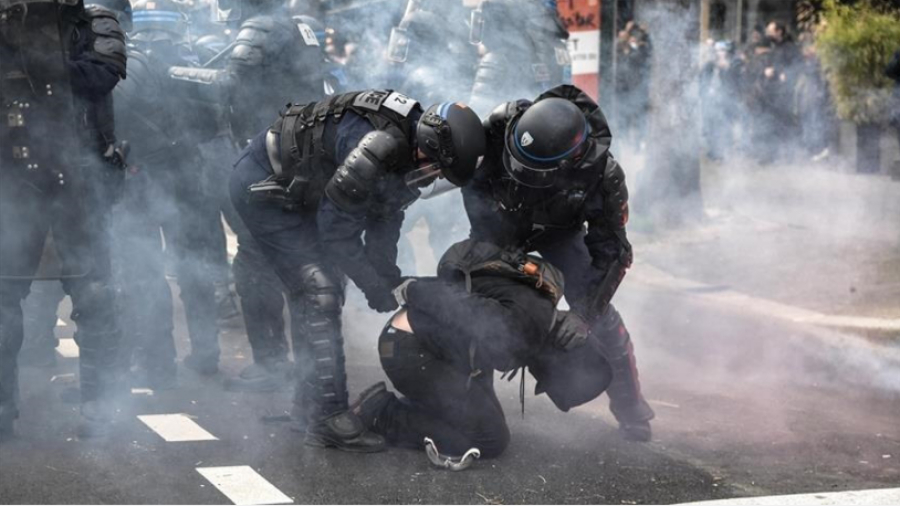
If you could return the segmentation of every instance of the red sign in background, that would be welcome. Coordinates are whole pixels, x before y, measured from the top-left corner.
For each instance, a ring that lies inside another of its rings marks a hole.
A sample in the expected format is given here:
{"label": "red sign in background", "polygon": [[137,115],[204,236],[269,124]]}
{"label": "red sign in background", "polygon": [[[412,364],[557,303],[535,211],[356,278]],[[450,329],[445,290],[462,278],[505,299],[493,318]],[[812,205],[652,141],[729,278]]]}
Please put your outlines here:
{"label": "red sign in background", "polygon": [[600,57],[600,22],[601,0],[558,0],[558,11],[565,26],[570,33],[568,45],[572,63],[573,84],[582,89],[597,101],[598,97]]}

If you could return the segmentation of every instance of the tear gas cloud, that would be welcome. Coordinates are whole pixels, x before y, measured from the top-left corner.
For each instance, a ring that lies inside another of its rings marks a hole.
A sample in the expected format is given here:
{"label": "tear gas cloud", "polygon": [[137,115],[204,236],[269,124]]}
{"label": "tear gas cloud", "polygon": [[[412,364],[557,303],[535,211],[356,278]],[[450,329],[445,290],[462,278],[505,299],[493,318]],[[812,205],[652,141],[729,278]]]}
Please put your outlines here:
{"label": "tear gas cloud", "polygon": [[[896,190],[848,181],[848,161],[836,154],[836,123],[778,114],[742,98],[753,93],[749,76],[738,79],[739,88],[729,88],[721,81],[700,83],[704,65],[713,58],[694,34],[696,12],[657,2],[636,10],[635,20],[645,28],[652,49],[644,99],[624,87],[607,113],[614,139],[612,150],[625,168],[634,201],[671,190],[664,179],[654,179],[673,153],[707,150],[712,136],[722,147],[721,160],[704,159],[701,183],[707,216],[679,230],[653,226],[642,219],[642,205],[631,208],[637,259],[633,272],[642,269],[642,252],[649,251],[647,262],[714,285],[754,276],[760,259],[777,263],[780,256],[796,254],[798,270],[804,261],[804,245],[813,237],[823,256],[861,248],[899,251],[900,224]],[[616,301],[629,324],[648,385],[660,384],[673,375],[692,376],[690,383],[751,380],[762,376],[777,381],[825,383],[836,387],[855,383],[879,389],[887,395],[900,395],[897,352],[828,332],[824,339],[788,337],[776,347],[761,347],[748,358],[746,345],[766,333],[766,344],[785,328],[770,322],[732,324],[732,315],[700,316],[684,302],[669,298],[671,306],[661,308],[627,278]],[[344,61],[348,89],[390,87],[428,104],[447,100],[469,102],[479,48],[469,43],[468,8],[440,0],[416,2],[425,13],[406,29],[411,41],[403,62],[387,59],[390,30],[401,23],[406,5],[399,1],[359,2],[362,8],[318,12],[341,45],[333,56]],[[405,275],[434,275],[435,260],[450,244],[467,236],[468,227],[459,192],[414,204],[408,211],[399,261]],[[133,224],[153,215],[185,227],[185,205],[160,192],[131,199],[131,209],[120,207],[115,214],[116,265],[126,268],[163,242],[171,256],[177,239],[155,224],[143,229]],[[227,210],[226,181],[239,149],[221,134],[211,139],[186,141],[201,148],[169,188],[191,188]],[[376,367],[375,341],[385,316],[369,312],[358,292],[352,290],[343,320],[348,355],[359,354]],[[227,279],[221,260],[190,255],[175,264],[182,295],[189,279]],[[716,255],[734,260],[732,270],[722,275],[701,245],[690,255],[669,252],[666,244],[693,240],[711,228],[723,237],[714,244]],[[836,259],[817,275],[848,284],[874,277],[871,266]],[[783,286],[750,285],[751,294],[763,298],[803,298],[803,279],[787,289],[778,275],[770,278]],[[809,62],[799,56],[783,69],[790,79],[806,78],[811,91],[822,92],[825,84],[810,73]],[[798,367],[780,362],[782,347],[808,347],[813,366]],[[148,289],[136,300],[126,297],[119,302],[171,308],[166,290],[157,301]],[[672,321],[673,332],[694,333],[691,337],[646,335],[659,330],[649,322],[659,317]],[[511,40],[521,38],[521,24],[485,27]],[[685,313],[710,325],[702,333],[674,323]],[[145,329],[133,324],[124,331],[135,347]],[[348,367],[352,393],[362,388],[352,367]],[[816,299],[823,311],[843,303]],[[516,96],[517,83],[510,83],[509,100],[529,97]],[[675,57],[670,51],[688,47],[691,55]],[[701,122],[720,126],[715,132],[704,131]],[[225,242],[216,230],[207,240]],[[146,139],[124,137],[136,147]],[[722,130],[731,128],[734,136],[726,140]],[[828,147],[831,154],[812,161]],[[716,86],[715,96],[702,86]],[[732,367],[743,358],[745,367]],[[226,340],[222,352],[233,348]],[[229,333],[227,339],[244,339]]]}

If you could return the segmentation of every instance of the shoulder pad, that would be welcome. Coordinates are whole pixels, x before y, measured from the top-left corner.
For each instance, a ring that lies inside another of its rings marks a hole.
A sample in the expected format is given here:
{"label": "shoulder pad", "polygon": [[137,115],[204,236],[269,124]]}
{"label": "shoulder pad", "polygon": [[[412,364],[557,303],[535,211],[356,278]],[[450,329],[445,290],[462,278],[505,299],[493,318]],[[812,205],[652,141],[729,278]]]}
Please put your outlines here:
{"label": "shoulder pad", "polygon": [[365,135],[356,148],[352,150],[344,162],[337,170],[326,186],[325,193],[338,207],[347,212],[358,212],[366,203],[379,179],[395,165],[399,159],[399,143],[390,135],[382,131],[375,131]]}
{"label": "shoulder pad", "polygon": [[628,220],[628,191],[625,182],[625,175],[624,171],[614,158],[610,154],[607,158],[601,186],[604,196],[604,207],[606,210],[605,214],[608,221],[619,228],[624,228]]}
{"label": "shoulder pad", "polygon": [[151,100],[158,95],[157,91],[161,89],[159,85],[159,75],[157,70],[153,68],[153,64],[144,53],[130,48],[127,54],[129,78],[118,83],[112,92],[116,98],[114,103],[117,108],[126,103],[130,104]]}
{"label": "shoulder pad", "polygon": [[276,19],[270,15],[256,15],[258,16],[253,16],[244,21],[240,26],[239,32],[241,32],[248,28],[251,29],[266,31],[271,31],[275,29],[277,24]]}
{"label": "shoulder pad", "polygon": [[91,23],[91,30],[94,36],[93,52],[104,61],[113,65],[119,76],[123,78],[126,76],[126,53],[125,34],[118,22],[113,12],[100,6],[93,5],[86,8],[85,12]]}
{"label": "shoulder pad", "polygon": [[400,152],[401,144],[395,137],[384,131],[373,131],[364,136],[359,145],[367,154],[372,159],[377,162],[386,169],[392,169],[396,167],[403,153]]}

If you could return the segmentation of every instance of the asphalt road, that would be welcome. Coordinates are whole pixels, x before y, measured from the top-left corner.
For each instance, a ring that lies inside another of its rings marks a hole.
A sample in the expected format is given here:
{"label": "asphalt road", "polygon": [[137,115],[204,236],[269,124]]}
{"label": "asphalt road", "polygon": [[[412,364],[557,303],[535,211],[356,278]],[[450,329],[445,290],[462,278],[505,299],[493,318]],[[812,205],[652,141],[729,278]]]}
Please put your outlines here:
{"label": "asphalt road", "polygon": [[[55,369],[23,369],[22,414],[16,439],[0,444],[0,503],[117,503],[140,504],[229,503],[229,498],[195,469],[208,467],[248,466],[296,503],[671,503],[744,496],[897,487],[900,476],[900,348],[752,316],[686,295],[626,283],[617,301],[636,344],[645,393],[657,413],[654,441],[646,445],[621,441],[603,398],[568,413],[558,412],[546,398],[527,395],[524,419],[519,413],[517,382],[498,387],[513,437],[509,450],[499,459],[481,461],[465,472],[452,473],[432,468],[421,452],[393,449],[385,453],[363,456],[307,447],[285,425],[261,423],[260,416],[289,410],[290,391],[263,395],[226,393],[221,386],[223,378],[249,363],[249,348],[240,328],[223,334],[223,372],[207,379],[181,368],[179,390],[134,396],[121,406],[115,435],[99,441],[78,441],[74,435],[77,408],[58,399],[77,369],[77,359],[61,359]],[[384,377],[377,367],[374,343],[384,317],[350,307],[346,319],[351,390],[355,392]],[[185,413],[218,440],[169,443],[136,418],[140,414]],[[179,318],[180,357],[185,354],[184,324]],[[61,338],[72,332],[70,326],[58,329]]]}

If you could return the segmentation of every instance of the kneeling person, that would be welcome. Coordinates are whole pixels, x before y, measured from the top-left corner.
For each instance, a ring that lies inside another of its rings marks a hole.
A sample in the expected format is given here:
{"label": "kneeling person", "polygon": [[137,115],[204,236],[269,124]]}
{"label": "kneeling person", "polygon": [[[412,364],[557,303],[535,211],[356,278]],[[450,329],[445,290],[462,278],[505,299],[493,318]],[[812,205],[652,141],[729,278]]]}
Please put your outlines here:
{"label": "kneeling person", "polygon": [[476,447],[485,458],[498,457],[507,447],[510,435],[493,384],[493,371],[511,372],[526,366],[538,381],[536,393],[547,393],[563,412],[599,396],[611,381],[611,370],[594,339],[569,325],[567,313],[556,313],[556,305],[563,292],[562,274],[553,266],[537,258],[502,250],[489,243],[467,240],[454,245],[441,259],[437,278],[422,278],[408,281],[395,292],[406,308],[395,315],[379,337],[379,351],[385,372],[403,399],[388,391],[382,382],[363,392],[351,408],[371,430],[384,436],[393,445],[421,448],[427,437],[446,455],[459,457]]}

